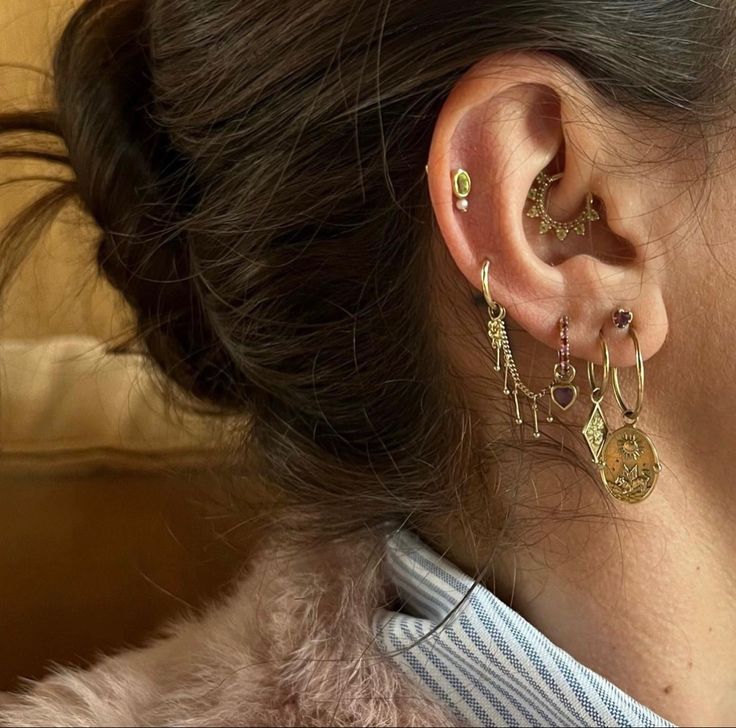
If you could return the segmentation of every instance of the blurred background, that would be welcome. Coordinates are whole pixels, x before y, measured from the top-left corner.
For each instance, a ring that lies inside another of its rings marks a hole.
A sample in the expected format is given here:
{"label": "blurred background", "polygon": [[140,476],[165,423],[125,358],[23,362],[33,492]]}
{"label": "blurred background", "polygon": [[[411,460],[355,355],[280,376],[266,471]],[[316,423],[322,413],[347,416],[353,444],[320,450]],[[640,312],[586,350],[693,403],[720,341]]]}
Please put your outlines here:
{"label": "blurred background", "polygon": [[[84,665],[98,653],[144,643],[164,621],[216,597],[243,562],[256,536],[241,508],[231,502],[229,478],[222,471],[220,427],[168,402],[140,357],[110,354],[110,345],[125,337],[131,326],[130,314],[118,296],[98,277],[94,265],[93,228],[78,209],[68,209],[39,242],[8,293],[0,315],[0,691],[15,688],[21,678],[40,678],[53,662]],[[36,107],[47,99],[47,75],[55,39],[76,3],[72,0],[1,0],[0,11],[0,100],[3,110]],[[41,188],[42,182],[7,184],[12,179],[61,173],[34,163],[0,164],[0,222],[3,226]]]}

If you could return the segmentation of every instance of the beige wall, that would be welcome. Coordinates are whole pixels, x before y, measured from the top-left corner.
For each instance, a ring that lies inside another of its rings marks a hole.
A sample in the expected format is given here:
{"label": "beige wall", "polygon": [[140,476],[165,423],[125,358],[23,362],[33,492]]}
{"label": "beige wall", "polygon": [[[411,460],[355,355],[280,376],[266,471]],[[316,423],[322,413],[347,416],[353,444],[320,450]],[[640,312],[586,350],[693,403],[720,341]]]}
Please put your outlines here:
{"label": "beige wall", "polygon": [[[83,663],[98,651],[140,642],[164,619],[214,594],[247,554],[248,535],[236,527],[228,540],[219,536],[243,517],[213,506],[216,479],[205,471],[168,469],[167,473],[120,467],[96,452],[93,461],[98,464],[73,477],[55,465],[44,469],[16,467],[12,475],[0,467],[0,690],[15,686],[18,676],[40,676],[50,661]],[[108,340],[126,329],[130,317],[119,299],[95,274],[89,232],[79,226],[79,215],[66,213],[24,265],[0,320],[0,338],[19,337],[36,339],[58,334],[81,334]],[[0,0],[0,63],[47,67],[56,31],[74,4],[68,0]],[[0,66],[0,109],[29,106],[39,90],[38,75]],[[4,424],[12,430],[32,406],[39,408],[38,396],[15,383],[12,392],[0,391],[0,395],[12,396],[19,418]],[[0,190],[0,225],[4,223],[33,191],[22,188]],[[0,165],[0,180],[39,169],[8,163]],[[32,421],[60,416],[50,397]],[[83,412],[71,402],[78,432],[101,431],[94,423],[78,423]],[[0,427],[0,466],[8,462],[9,439]],[[130,417],[130,411],[110,412],[107,418]]]}
{"label": "beige wall", "polygon": [[[127,312],[119,299],[95,274],[89,231],[79,226],[80,214],[70,211],[63,215],[46,239],[42,240],[22,270],[17,282],[9,294],[0,323],[0,336],[43,336],[48,334],[79,333],[107,338],[117,334],[128,325]],[[0,63],[48,70],[54,38],[76,3],[71,0],[1,0],[0,5]],[[22,69],[7,67],[0,69],[0,107],[4,109],[34,106],[34,99],[42,99],[44,95],[43,76]],[[39,188],[24,184],[0,191],[0,224],[4,224]],[[45,169],[39,165],[5,163],[0,168],[0,182],[29,173],[58,173],[53,169]]]}

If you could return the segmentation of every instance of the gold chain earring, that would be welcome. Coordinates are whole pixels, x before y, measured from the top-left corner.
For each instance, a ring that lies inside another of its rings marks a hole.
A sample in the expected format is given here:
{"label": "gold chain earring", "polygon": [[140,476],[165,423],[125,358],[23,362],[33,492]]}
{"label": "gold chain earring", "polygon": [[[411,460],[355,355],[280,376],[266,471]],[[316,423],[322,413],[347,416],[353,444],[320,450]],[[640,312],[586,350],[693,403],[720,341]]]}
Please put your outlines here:
{"label": "gold chain earring", "polygon": [[548,190],[552,184],[562,178],[562,172],[551,176],[542,170],[536,178],[527,196],[533,203],[526,213],[528,217],[540,219],[539,232],[544,234],[552,230],[560,241],[564,241],[568,234],[572,231],[579,235],[585,235],[586,223],[600,220],[600,215],[594,206],[594,199],[592,193],[587,192],[584,209],[576,217],[568,221],[559,221],[552,218],[547,209],[547,202]]}
{"label": "gold chain earring", "polygon": [[549,397],[549,412],[547,422],[553,422],[552,403],[564,410],[572,406],[577,396],[578,390],[574,384],[575,370],[569,362],[569,340],[568,335],[569,319],[563,316],[560,321],[560,334],[561,340],[558,363],[555,367],[553,383],[535,392],[522,381],[513,356],[506,326],[506,309],[493,298],[489,281],[490,261],[485,260],[481,270],[481,280],[483,295],[488,308],[488,319],[487,332],[495,357],[494,370],[499,373],[503,368],[503,393],[513,399],[514,424],[524,425],[521,402],[523,397],[529,401],[532,417],[532,434],[535,439],[542,437],[539,428],[539,409],[541,400],[545,397]]}
{"label": "gold chain earring", "polygon": [[644,364],[637,335],[632,325],[633,315],[624,309],[620,309],[614,313],[614,322],[618,329],[626,329],[634,345],[637,382],[636,404],[631,408],[624,398],[621,387],[618,368],[612,368],[612,382],[615,398],[623,417],[624,425],[615,431],[608,437],[602,450],[599,465],[603,483],[610,495],[621,501],[629,503],[639,503],[651,494],[662,468],[655,446],[649,436],[636,426],[642,409],[644,393]]}

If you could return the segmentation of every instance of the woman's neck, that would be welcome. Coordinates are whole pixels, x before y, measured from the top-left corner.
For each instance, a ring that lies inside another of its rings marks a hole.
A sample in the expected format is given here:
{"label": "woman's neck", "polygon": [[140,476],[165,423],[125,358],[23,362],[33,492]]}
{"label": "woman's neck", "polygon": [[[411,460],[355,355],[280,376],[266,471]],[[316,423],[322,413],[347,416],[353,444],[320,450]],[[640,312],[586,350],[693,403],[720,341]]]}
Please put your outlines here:
{"label": "woman's neck", "polygon": [[570,474],[548,468],[538,475],[525,501],[523,493],[511,517],[517,546],[494,554],[478,552],[478,538],[464,538],[462,528],[446,528],[438,546],[447,551],[448,557],[470,572],[482,569],[489,557],[494,569],[484,582],[562,649],[662,716],[680,725],[732,725],[736,720],[736,583],[731,566],[736,548],[736,506],[703,496],[714,493],[697,481],[716,475],[691,471],[668,452],[668,472],[663,473],[654,493],[644,502],[635,506],[611,502],[586,478],[570,483]]}

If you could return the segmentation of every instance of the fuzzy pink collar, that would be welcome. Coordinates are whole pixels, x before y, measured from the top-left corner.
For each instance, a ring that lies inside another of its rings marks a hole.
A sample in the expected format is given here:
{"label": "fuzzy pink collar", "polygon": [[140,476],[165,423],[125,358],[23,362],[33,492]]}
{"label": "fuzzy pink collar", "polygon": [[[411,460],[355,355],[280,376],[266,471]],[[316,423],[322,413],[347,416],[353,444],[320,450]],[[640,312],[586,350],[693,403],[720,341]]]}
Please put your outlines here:
{"label": "fuzzy pink collar", "polygon": [[0,725],[46,726],[155,725],[202,726],[421,726],[452,725],[454,721],[443,706],[429,698],[374,646],[372,619],[376,609],[390,600],[391,594],[379,568],[383,552],[377,537],[365,536],[302,551],[288,551],[274,543],[262,550],[226,599],[198,616],[190,616],[169,626],[162,637],[145,647],[102,659],[88,670],[61,669],[21,694],[0,694]]}

